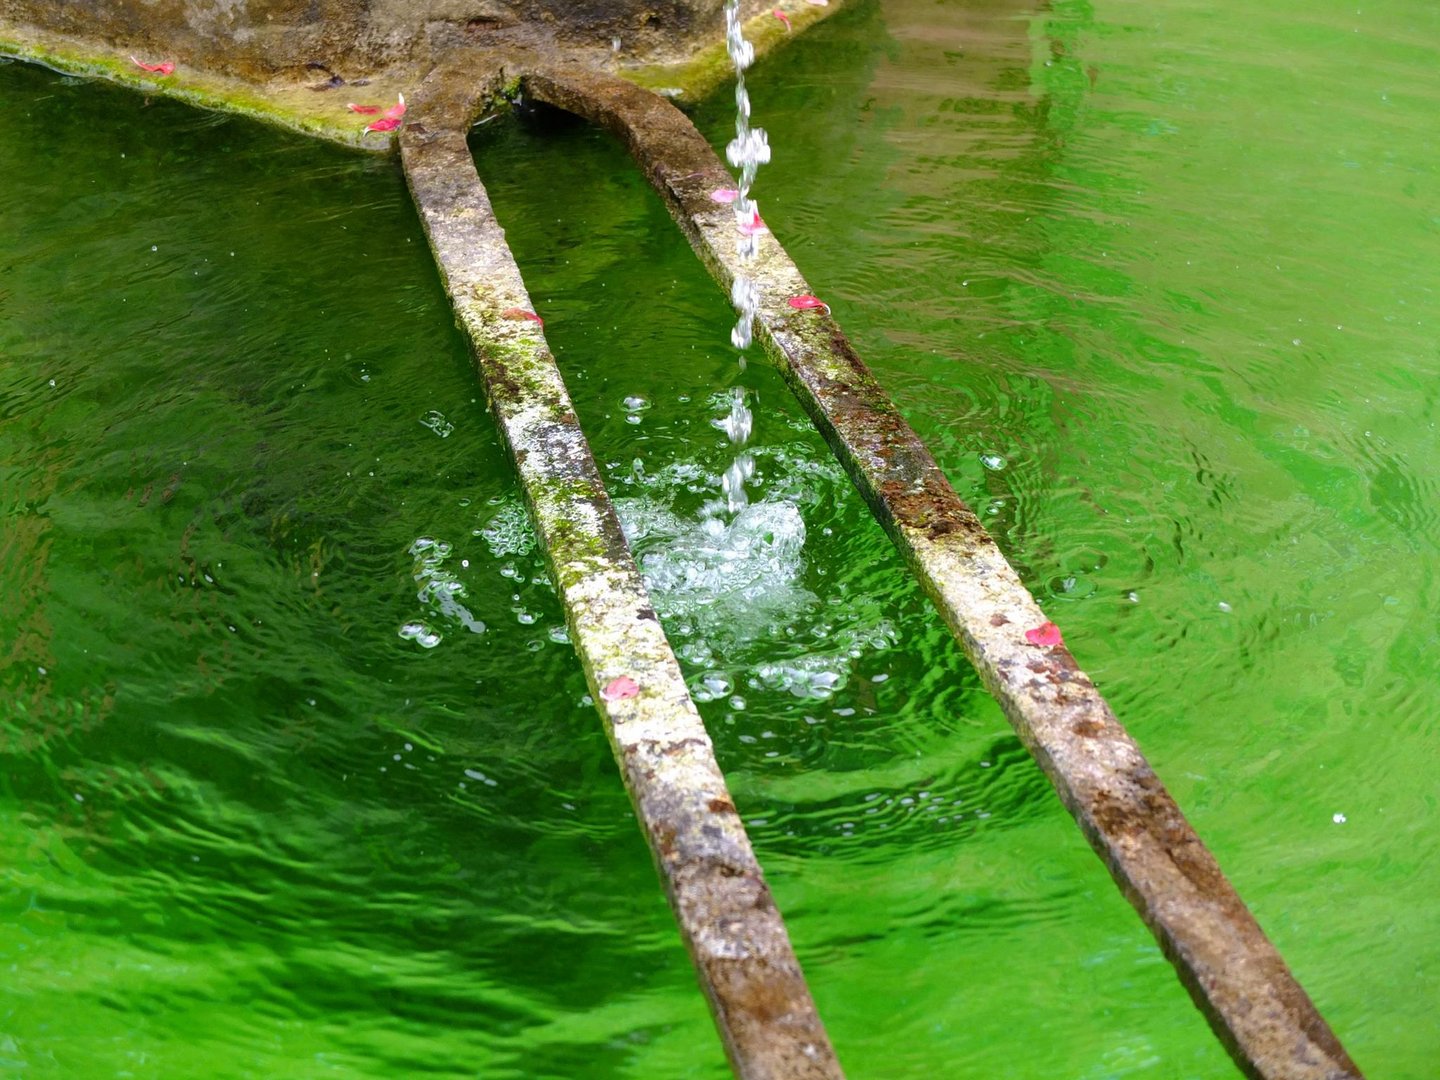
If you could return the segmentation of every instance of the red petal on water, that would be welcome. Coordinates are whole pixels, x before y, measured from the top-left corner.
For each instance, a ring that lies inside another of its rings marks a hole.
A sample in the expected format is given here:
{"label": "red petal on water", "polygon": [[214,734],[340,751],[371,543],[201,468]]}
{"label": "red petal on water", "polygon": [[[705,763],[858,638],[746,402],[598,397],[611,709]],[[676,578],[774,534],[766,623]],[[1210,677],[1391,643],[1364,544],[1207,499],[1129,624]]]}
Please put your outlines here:
{"label": "red petal on water", "polygon": [[149,64],[138,59],[132,55],[128,58],[140,68],[148,72],[168,76],[174,72],[176,64],[173,62],[166,61],[154,64]]}
{"label": "red petal on water", "polygon": [[600,695],[603,700],[608,701],[622,700],[637,696],[640,690],[640,686],[628,676],[620,676],[612,681],[603,688]]}
{"label": "red petal on water", "polygon": [[781,9],[777,8],[771,12],[775,17],[784,23],[788,32],[794,30],[789,18]]}
{"label": "red petal on water", "polygon": [[346,108],[354,113],[365,115],[373,115],[381,112],[381,107],[376,105],[364,105],[353,103],[347,103]]}
{"label": "red petal on water", "polygon": [[823,309],[828,313],[830,309],[827,303],[812,295],[800,295],[788,299],[789,306],[798,310]]}
{"label": "red petal on water", "polygon": [[1038,627],[1025,631],[1025,637],[1028,642],[1037,645],[1051,646],[1063,644],[1060,629],[1052,622],[1048,621],[1043,623]]}
{"label": "red petal on water", "polygon": [[503,318],[514,320],[525,320],[532,321],[543,327],[543,319],[533,311],[513,307],[505,309],[500,313]]}
{"label": "red petal on water", "polygon": [[721,204],[729,204],[734,202],[739,196],[738,190],[726,188],[713,190],[710,195],[711,200]]}
{"label": "red petal on water", "polygon": [[405,115],[407,108],[402,94],[398,94],[398,103],[385,110],[384,117],[388,119],[393,119],[397,120]]}
{"label": "red petal on water", "polygon": [[402,119],[393,117],[383,117],[366,126],[365,131],[384,132],[392,131],[401,126]]}

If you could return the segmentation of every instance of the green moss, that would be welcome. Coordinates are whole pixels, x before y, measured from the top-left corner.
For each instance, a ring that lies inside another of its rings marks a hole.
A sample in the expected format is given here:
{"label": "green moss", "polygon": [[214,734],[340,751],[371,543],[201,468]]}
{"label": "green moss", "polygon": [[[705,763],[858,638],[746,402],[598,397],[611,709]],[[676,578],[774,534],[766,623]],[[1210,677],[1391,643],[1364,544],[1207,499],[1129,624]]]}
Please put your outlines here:
{"label": "green moss", "polygon": [[[663,94],[681,104],[696,104],[733,77],[733,68],[723,41],[699,51],[686,60],[671,64],[644,65],[620,70],[619,75],[639,86]],[[743,32],[753,46],[758,57],[786,44],[807,27],[837,11],[843,4],[842,0],[831,0],[830,5],[824,8],[806,4],[787,11],[793,31],[788,28],[768,10],[747,21]]]}
{"label": "green moss", "polygon": [[140,70],[127,57],[85,49],[77,44],[39,36],[19,37],[12,28],[0,40],[0,53],[39,64],[72,76],[102,79],[154,96],[173,99],[197,107],[235,114],[317,138],[372,152],[389,152],[394,139],[367,139],[362,125],[356,125],[354,117],[336,111],[331,101],[313,101],[303,95],[307,92],[290,88],[269,90],[248,83],[198,71],[182,69],[172,76],[162,77]]}
{"label": "green moss", "polygon": [[734,75],[731,64],[723,44],[703,49],[687,61],[678,64],[654,65],[623,69],[619,73],[622,77],[642,87],[662,94],[682,104],[692,104],[701,100]]}

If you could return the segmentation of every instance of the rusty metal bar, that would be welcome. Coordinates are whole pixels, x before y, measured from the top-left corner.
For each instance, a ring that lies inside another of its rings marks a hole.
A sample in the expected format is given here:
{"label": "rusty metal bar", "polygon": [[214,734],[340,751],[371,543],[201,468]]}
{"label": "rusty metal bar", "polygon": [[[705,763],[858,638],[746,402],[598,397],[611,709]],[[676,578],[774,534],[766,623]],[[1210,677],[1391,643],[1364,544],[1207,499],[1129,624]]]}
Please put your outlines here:
{"label": "rusty metal bar", "polygon": [[650,602],[516,266],[475,169],[466,139],[476,102],[500,88],[493,71],[488,78],[469,80],[458,94],[451,79],[430,79],[415,98],[400,143],[404,170],[458,318],[472,340],[488,400],[515,462],[589,685],[736,1075],[749,1080],[838,1080],[842,1075],[780,917],[715,759],[712,745]]}
{"label": "rusty metal bar", "polygon": [[[765,234],[757,262],[743,266],[764,297],[756,329],[787,380],[932,598],[952,632],[1072,815],[1154,935],[1215,1032],[1247,1075],[1268,1080],[1345,1080],[1362,1076],[1103,698],[1062,643],[1049,644],[1044,614],[970,508],[959,498],[928,451],[825,311],[794,309],[786,301],[811,291],[777,240]],[[708,144],[681,112],[664,99],[605,74],[537,65],[523,71],[527,94],[601,124],[624,142],[705,263],[727,292],[738,269],[732,212],[711,200],[709,192],[734,183]]]}

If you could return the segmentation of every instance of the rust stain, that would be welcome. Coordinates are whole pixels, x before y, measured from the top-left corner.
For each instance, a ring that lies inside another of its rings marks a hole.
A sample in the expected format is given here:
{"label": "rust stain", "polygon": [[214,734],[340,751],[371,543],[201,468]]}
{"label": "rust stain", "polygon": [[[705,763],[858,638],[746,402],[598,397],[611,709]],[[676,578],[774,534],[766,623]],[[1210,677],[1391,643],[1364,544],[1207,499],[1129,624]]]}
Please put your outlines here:
{"label": "rust stain", "polygon": [[765,979],[750,979],[742,981],[722,969],[738,966],[738,961],[717,959],[711,963],[717,982],[723,982],[730,992],[727,996],[734,1007],[744,1013],[751,1022],[772,1025],[796,1012],[799,1004],[794,993],[798,973],[770,969]]}

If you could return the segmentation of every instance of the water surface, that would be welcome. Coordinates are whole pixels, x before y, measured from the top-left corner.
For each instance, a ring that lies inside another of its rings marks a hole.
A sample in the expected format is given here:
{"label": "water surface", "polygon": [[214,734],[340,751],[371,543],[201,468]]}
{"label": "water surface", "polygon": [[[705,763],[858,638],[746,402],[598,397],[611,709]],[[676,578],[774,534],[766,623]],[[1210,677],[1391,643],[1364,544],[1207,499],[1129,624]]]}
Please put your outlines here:
{"label": "water surface", "polygon": [[[726,1076],[726,1069],[595,719],[506,464],[395,166],[13,64],[0,77],[14,134],[0,149],[7,227],[0,234],[0,492],[4,493],[0,836],[4,865],[4,1067],[37,1076]],[[753,71],[754,112],[776,149],[756,188],[765,216],[1040,598],[1368,1075],[1425,1080],[1436,1055],[1432,734],[1438,525],[1434,511],[1436,153],[1427,133],[1440,17],[1333,5],[951,4],[892,0],[848,9]],[[544,120],[482,127],[475,151],[848,1072],[854,1076],[1231,1078],[1237,1074],[767,363],[735,364],[728,307],[617,147],[584,126]],[[737,385],[754,407],[757,478],[748,519],[720,538],[696,527],[733,450],[717,426]],[[734,124],[724,93],[698,119],[717,146]]]}

